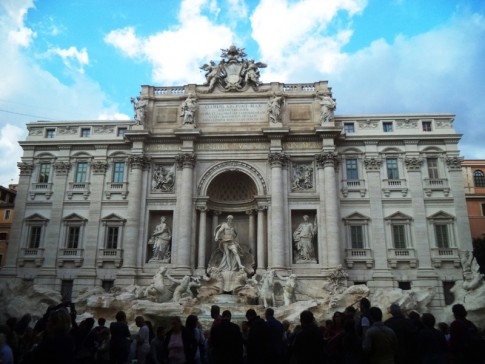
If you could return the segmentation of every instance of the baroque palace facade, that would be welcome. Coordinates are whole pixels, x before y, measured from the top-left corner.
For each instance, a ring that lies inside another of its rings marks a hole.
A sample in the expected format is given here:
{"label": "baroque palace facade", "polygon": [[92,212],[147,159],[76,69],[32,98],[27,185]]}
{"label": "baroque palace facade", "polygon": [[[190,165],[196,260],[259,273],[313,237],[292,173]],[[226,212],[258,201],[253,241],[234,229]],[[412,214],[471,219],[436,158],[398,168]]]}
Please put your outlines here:
{"label": "baroque palace facade", "polygon": [[[192,273],[210,274],[215,252],[221,247],[213,236],[219,225],[230,217],[237,232],[237,250],[248,275],[271,269],[287,274],[294,273],[300,282],[315,285],[337,267],[343,267],[351,284],[365,283],[372,290],[379,288],[432,288],[435,292],[430,306],[437,308],[444,307],[448,291],[455,281],[464,279],[459,252],[471,250],[471,239],[458,144],[460,137],[453,128],[453,114],[371,115],[334,115],[335,102],[327,82],[305,84],[259,83],[259,70],[264,64],[246,60],[243,50],[232,47],[224,51],[220,62],[205,65],[207,84],[172,87],[142,86],[140,96],[134,102],[135,121],[36,122],[28,124],[29,136],[21,143],[24,153],[19,167],[20,176],[7,262],[1,273],[4,278],[30,280],[74,298],[81,289],[97,286],[147,284],[162,265],[177,277]],[[165,231],[162,237],[157,233],[162,219]]]}

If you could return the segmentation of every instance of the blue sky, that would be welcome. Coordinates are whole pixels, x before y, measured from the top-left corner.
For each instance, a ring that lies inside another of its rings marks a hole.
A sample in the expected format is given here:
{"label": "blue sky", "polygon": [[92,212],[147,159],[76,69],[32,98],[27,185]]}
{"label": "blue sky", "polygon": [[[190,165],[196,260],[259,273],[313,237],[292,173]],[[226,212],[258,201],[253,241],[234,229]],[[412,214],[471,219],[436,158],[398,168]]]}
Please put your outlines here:
{"label": "blue sky", "polygon": [[459,147],[462,156],[468,159],[485,159],[485,149],[482,145],[485,135],[485,0],[319,0],[149,0],[0,0],[0,139],[0,185],[16,183],[18,179],[16,164],[22,152],[16,141],[26,139],[25,123],[37,120],[96,120],[131,119],[134,113],[129,98],[139,94],[140,85],[183,85],[189,83],[203,83],[203,73],[198,67],[212,59],[220,60],[220,48],[226,48],[232,43],[244,48],[249,57],[268,64],[261,77],[262,82],[289,82],[302,83],[328,80],[337,101],[337,115],[359,114],[449,112],[456,115],[455,128],[464,135]]}

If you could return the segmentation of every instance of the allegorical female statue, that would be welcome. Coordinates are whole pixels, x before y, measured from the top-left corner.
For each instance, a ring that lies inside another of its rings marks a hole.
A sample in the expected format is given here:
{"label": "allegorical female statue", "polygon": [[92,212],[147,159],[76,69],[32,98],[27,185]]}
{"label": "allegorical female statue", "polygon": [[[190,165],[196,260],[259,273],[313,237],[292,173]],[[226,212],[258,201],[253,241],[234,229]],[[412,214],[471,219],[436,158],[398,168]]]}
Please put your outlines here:
{"label": "allegorical female statue", "polygon": [[295,261],[298,262],[316,263],[317,262],[315,250],[313,241],[317,231],[317,224],[309,221],[309,215],[303,215],[303,221],[293,233],[293,238],[295,242],[296,257]]}
{"label": "allegorical female statue", "polygon": [[152,236],[149,241],[149,244],[153,244],[153,259],[161,260],[163,262],[170,262],[170,248],[171,232],[170,228],[166,222],[166,217],[162,215],[160,222],[156,227]]}

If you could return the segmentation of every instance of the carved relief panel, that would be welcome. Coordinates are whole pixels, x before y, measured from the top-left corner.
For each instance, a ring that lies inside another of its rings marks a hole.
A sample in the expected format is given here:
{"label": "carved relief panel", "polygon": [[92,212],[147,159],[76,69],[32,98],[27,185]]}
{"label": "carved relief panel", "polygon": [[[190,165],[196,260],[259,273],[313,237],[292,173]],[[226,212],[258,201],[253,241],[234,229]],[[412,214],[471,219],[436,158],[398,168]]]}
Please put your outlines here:
{"label": "carved relief panel", "polygon": [[291,192],[302,192],[306,191],[313,190],[314,186],[314,170],[312,162],[308,162],[304,163],[292,163],[291,168]]}
{"label": "carved relief panel", "polygon": [[153,169],[151,182],[152,186],[152,192],[170,193],[174,193],[175,177],[175,169],[174,164],[156,164]]}

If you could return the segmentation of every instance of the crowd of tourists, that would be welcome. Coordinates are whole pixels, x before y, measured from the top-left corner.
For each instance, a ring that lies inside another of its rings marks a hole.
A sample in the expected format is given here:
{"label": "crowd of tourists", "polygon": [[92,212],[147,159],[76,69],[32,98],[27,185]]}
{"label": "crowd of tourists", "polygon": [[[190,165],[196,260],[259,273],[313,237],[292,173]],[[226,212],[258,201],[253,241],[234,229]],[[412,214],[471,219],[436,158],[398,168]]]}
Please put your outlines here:
{"label": "crowd of tourists", "polygon": [[122,310],[117,313],[114,321],[107,325],[105,318],[86,318],[78,324],[76,320],[77,315],[73,305],[63,304],[48,309],[44,316],[33,325],[31,315],[27,314],[20,318],[9,318],[0,328],[0,364],[132,364],[375,364],[484,364],[485,344],[482,332],[468,319],[465,307],[459,303],[453,306],[454,321],[448,324],[442,322],[437,324],[433,314],[412,312],[405,316],[397,304],[390,305],[389,312],[391,317],[384,321],[381,309],[372,306],[367,298],[360,300],[359,311],[351,305],[342,312],[335,312],[332,319],[319,324],[310,310],[301,311],[298,325],[292,328],[288,321],[278,321],[274,316],[274,309],[266,308],[263,319],[252,308],[246,312],[245,319],[240,325],[233,322],[231,312],[227,310],[222,312],[219,306],[211,306],[211,326],[203,329],[195,315],[189,315],[183,323],[179,316],[170,318],[169,325],[154,329],[151,323],[138,315],[134,321],[138,329],[136,334],[130,333],[126,315]]}

